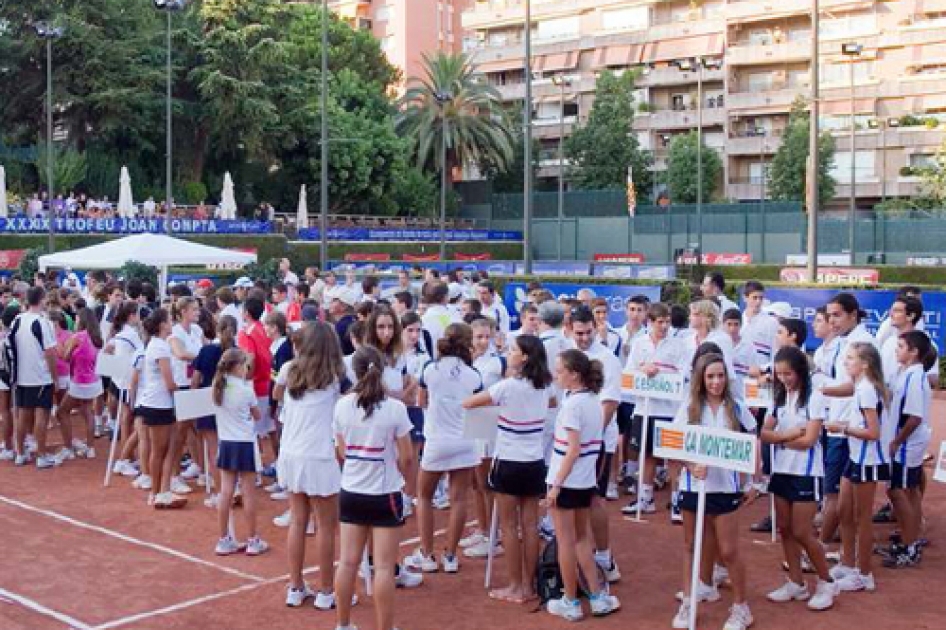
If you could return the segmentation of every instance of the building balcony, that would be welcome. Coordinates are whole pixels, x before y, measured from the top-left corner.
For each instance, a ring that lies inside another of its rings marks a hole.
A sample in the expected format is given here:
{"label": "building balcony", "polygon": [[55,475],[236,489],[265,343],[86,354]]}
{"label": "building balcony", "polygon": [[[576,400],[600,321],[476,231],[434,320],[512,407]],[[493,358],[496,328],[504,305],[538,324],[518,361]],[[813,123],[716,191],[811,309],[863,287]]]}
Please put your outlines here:
{"label": "building balcony", "polygon": [[[669,67],[656,68],[645,71],[636,82],[637,87],[655,87],[697,84],[697,72],[685,72],[675,67]],[[725,72],[721,69],[704,69],[702,75],[703,83],[718,82],[725,80]]]}
{"label": "building balcony", "polygon": [[[864,181],[855,181],[855,198],[912,197],[922,193],[922,183],[919,177],[889,177],[883,182],[879,176],[874,176]],[[835,199],[850,199],[850,185],[848,179],[843,178],[836,182]]]}
{"label": "building balcony", "polygon": [[810,60],[811,41],[809,37],[795,41],[773,44],[755,44],[733,45],[728,48],[726,54],[726,63],[731,66],[737,66],[771,64],[786,63]]}
{"label": "building balcony", "polygon": [[657,41],[695,36],[715,34],[721,34],[725,32],[725,21],[721,18],[709,17],[695,20],[677,21],[662,23],[654,23],[646,31],[646,41]]}
{"label": "building balcony", "polygon": [[575,116],[566,116],[563,125],[561,119],[557,117],[553,118],[547,118],[533,119],[532,124],[532,134],[535,139],[540,140],[559,139],[562,135],[562,131],[567,138],[572,132],[578,123],[578,118]]}
{"label": "building balcony", "polygon": [[731,23],[752,22],[779,19],[790,16],[809,14],[811,8],[808,2],[792,2],[769,0],[756,1],[728,2],[726,8],[726,20]]}
{"label": "building balcony", "polygon": [[731,114],[742,115],[788,112],[795,99],[800,95],[805,96],[809,94],[808,87],[800,87],[793,89],[775,89],[752,92],[737,92],[728,95],[726,100],[727,108]]}
{"label": "building balcony", "polygon": [[727,185],[727,190],[726,194],[727,198],[733,199],[739,201],[758,200],[764,192],[762,178],[747,178],[743,179],[737,179],[730,181]]}
{"label": "building balcony", "polygon": [[731,156],[748,156],[771,155],[777,151],[781,143],[781,137],[774,135],[765,135],[767,136],[745,137],[733,137],[728,139],[726,143],[726,153]]}
{"label": "building balcony", "polygon": [[[468,29],[488,28],[524,22],[525,0],[478,0],[462,16],[463,28]],[[574,15],[586,10],[606,8],[611,5],[625,4],[627,0],[532,0],[531,11],[533,21],[545,18]]]}
{"label": "building balcony", "polygon": [[[634,120],[634,130],[638,131],[653,130],[687,130],[695,128],[697,125],[699,114],[696,109],[687,109],[683,110],[660,110],[636,116]],[[725,110],[721,108],[703,108],[702,113],[702,127],[722,126],[725,122]]]}

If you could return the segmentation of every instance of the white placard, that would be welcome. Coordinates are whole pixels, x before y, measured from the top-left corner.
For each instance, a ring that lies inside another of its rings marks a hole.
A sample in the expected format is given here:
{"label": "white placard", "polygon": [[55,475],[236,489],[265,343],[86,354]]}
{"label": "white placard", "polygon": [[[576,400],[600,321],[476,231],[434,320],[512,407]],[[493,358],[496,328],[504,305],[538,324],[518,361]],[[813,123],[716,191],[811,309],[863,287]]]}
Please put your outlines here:
{"label": "white placard", "polygon": [[676,401],[682,399],[684,388],[684,379],[681,374],[667,373],[659,373],[651,378],[639,371],[627,371],[622,374],[622,395],[627,396],[633,396],[636,400],[645,398]]}
{"label": "white placard", "polygon": [[490,406],[464,410],[464,438],[490,441],[495,440],[498,429],[498,419],[500,411],[499,407]]}
{"label": "white placard", "polygon": [[758,379],[750,378],[743,379],[744,391],[744,401],[749,408],[768,409],[771,407],[772,399],[772,391],[771,387],[760,383]]}
{"label": "white placard", "polygon": [[131,361],[129,356],[120,356],[103,352],[99,352],[96,361],[95,371],[97,375],[121,381],[125,380],[129,377],[131,370]]}
{"label": "white placard", "polygon": [[937,459],[935,470],[933,477],[934,480],[942,483],[946,483],[946,441],[941,443]]}
{"label": "white placard", "polygon": [[215,415],[215,410],[212,398],[212,388],[206,388],[183,390],[174,392],[174,396],[175,416],[178,421],[185,421],[208,416]]}
{"label": "white placard", "polygon": [[664,458],[711,466],[751,474],[756,471],[756,458],[757,440],[755,435],[696,425],[674,423],[655,426],[654,456]]}

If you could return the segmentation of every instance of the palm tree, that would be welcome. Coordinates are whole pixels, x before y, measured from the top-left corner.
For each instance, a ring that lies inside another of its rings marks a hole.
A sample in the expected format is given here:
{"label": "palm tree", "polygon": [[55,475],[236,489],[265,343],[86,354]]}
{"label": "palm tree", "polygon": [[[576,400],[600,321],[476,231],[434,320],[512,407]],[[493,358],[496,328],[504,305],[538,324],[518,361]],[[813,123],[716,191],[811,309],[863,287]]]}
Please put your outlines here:
{"label": "palm tree", "polygon": [[442,136],[446,134],[446,166],[449,172],[454,166],[472,163],[478,164],[486,159],[505,169],[514,159],[514,137],[498,91],[478,78],[469,57],[463,54],[448,54],[440,52],[433,56],[424,55],[425,78],[412,77],[408,81],[409,87],[398,103],[400,112],[396,122],[399,134],[413,139],[417,165],[428,170],[438,171],[442,168],[441,157]]}

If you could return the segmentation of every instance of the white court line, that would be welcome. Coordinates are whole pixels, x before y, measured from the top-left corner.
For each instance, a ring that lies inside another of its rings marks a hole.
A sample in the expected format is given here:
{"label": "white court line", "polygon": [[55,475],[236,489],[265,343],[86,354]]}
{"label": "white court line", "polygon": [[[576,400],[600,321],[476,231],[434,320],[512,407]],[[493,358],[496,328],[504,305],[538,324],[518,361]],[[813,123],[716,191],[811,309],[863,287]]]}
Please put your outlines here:
{"label": "white court line", "polygon": [[[100,625],[90,630],[107,630],[142,621],[150,618],[175,612],[209,602],[288,580],[289,574],[283,575],[251,584],[247,584],[224,591],[196,598],[161,608],[114,620]],[[415,545],[420,541],[420,537],[416,537],[399,542],[400,547]],[[303,571],[304,575],[316,573],[320,570],[316,567],[311,567]],[[445,528],[434,532],[435,537],[447,533]],[[470,521],[466,526],[470,526],[476,521]]]}
{"label": "white court line", "polygon": [[139,546],[163,553],[185,561],[216,569],[243,579],[255,582],[263,582],[265,578],[247,573],[230,567],[214,563],[162,545],[145,541],[99,526],[90,524],[56,512],[36,507],[0,494],[0,502],[28,511],[45,516],[85,529],[99,533]]}
{"label": "white court line", "polygon": [[66,625],[70,628],[78,630],[92,630],[92,627],[85,623],[71,617],[65,614],[46,607],[31,599],[4,589],[0,588],[0,603],[18,604],[34,612],[54,619]]}

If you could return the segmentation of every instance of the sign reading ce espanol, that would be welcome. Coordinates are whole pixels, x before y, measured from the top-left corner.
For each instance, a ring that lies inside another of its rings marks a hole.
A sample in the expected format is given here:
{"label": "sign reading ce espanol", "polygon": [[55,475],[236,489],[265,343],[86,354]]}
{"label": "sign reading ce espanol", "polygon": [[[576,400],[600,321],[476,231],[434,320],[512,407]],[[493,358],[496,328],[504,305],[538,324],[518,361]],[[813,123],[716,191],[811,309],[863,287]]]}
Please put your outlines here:
{"label": "sign reading ce espanol", "polygon": [[662,426],[658,423],[655,430],[654,457],[663,458],[711,466],[751,474],[756,471],[756,456],[757,442],[754,434],[747,434],[721,429],[678,423]]}
{"label": "sign reading ce espanol", "polygon": [[684,380],[682,375],[671,373],[659,373],[651,378],[639,371],[629,371],[622,374],[622,394],[642,399],[646,398],[668,400],[680,400],[683,396]]}

